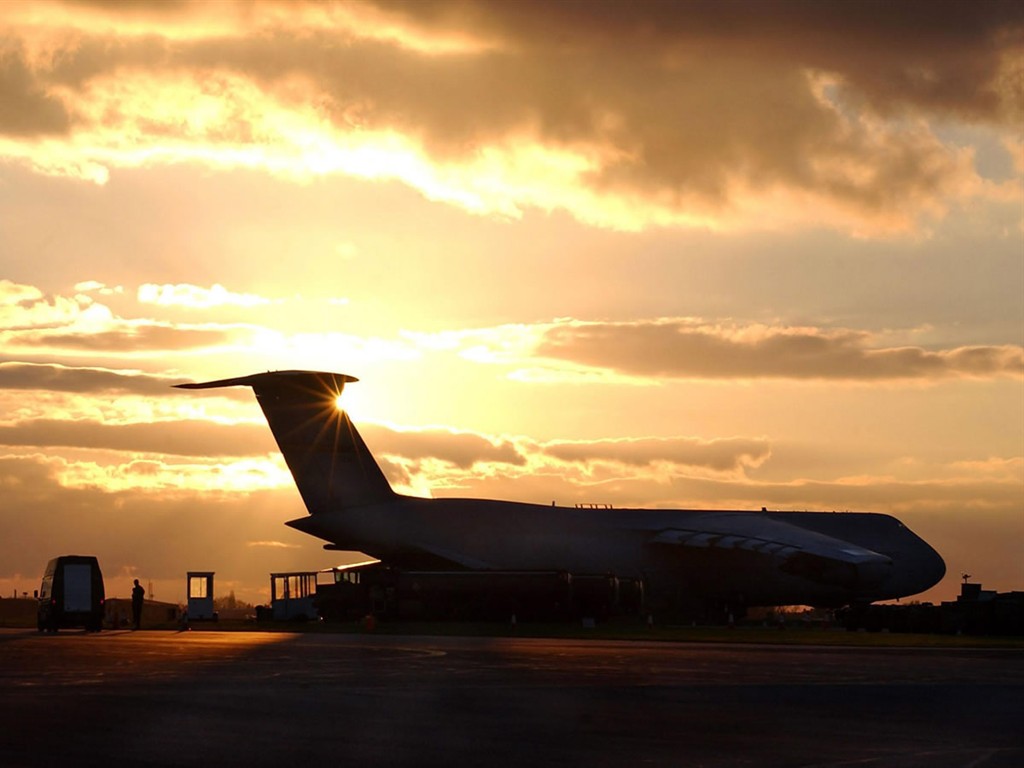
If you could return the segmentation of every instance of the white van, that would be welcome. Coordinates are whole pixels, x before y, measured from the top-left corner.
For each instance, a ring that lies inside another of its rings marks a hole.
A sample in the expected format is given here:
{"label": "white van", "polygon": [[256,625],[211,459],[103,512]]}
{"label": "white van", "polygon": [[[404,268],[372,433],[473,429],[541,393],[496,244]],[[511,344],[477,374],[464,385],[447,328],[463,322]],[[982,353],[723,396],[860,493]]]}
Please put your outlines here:
{"label": "white van", "polygon": [[53,559],[47,565],[37,597],[38,601],[37,622],[39,631],[57,632],[60,628],[84,626],[87,631],[100,631],[102,627],[105,596],[102,574],[96,556],[65,555]]}

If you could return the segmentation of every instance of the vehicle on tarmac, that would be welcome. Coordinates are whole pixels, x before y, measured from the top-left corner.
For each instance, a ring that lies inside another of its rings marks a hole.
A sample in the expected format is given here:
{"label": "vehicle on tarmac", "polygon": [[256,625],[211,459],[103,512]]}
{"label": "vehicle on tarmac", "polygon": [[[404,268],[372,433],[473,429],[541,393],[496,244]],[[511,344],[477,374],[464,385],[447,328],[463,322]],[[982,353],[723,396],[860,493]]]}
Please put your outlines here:
{"label": "vehicle on tarmac", "polygon": [[105,591],[102,574],[96,556],[65,555],[50,560],[43,575],[41,586],[36,595],[38,601],[37,624],[39,631],[57,632],[61,628],[83,627],[89,632],[101,631],[104,614]]}

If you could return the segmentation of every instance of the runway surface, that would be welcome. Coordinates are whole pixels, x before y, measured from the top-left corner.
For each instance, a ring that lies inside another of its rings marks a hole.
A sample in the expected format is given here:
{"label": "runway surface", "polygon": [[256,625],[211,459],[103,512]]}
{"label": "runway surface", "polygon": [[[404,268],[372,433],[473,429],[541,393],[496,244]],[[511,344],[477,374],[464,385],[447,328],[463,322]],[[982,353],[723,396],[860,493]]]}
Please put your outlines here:
{"label": "runway surface", "polygon": [[908,766],[999,768],[1024,765],[1024,654],[1018,651],[867,649],[494,638],[451,638],[239,632],[63,632],[53,637],[22,630],[0,630],[0,761],[4,766],[107,765],[387,766]]}

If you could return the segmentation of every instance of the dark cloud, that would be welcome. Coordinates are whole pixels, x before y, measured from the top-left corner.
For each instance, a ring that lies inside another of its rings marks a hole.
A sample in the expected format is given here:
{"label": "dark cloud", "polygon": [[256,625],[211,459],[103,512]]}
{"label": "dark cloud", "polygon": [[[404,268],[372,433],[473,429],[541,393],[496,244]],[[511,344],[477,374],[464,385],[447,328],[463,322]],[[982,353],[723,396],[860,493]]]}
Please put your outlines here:
{"label": "dark cloud", "polygon": [[547,331],[535,350],[536,354],[633,375],[676,378],[769,378],[858,380],[943,378],[951,375],[987,377],[1024,374],[1024,348],[1013,346],[982,346],[932,351],[917,347],[870,349],[867,334],[849,331],[825,332],[772,330],[745,337],[680,322],[559,325]]}
{"label": "dark cloud", "polygon": [[646,438],[615,440],[550,442],[542,445],[544,453],[564,461],[578,462],[611,461],[636,466],[645,466],[662,463],[694,467],[704,467],[718,471],[736,471],[747,465],[756,465],[768,458],[771,453],[769,441],[744,438],[734,438],[706,441],[683,437],[673,438]]}
{"label": "dark cloud", "polygon": [[1003,55],[1024,45],[1024,12],[1015,0],[934,3],[930,0],[906,0],[896,3],[885,0],[760,0],[687,0],[675,3],[652,0],[624,3],[613,0],[579,0],[555,3],[533,0],[509,3],[466,4],[458,0],[429,0],[412,4],[395,0],[379,0],[375,3],[436,31],[462,26],[481,31],[530,51],[602,51],[620,58],[624,53],[657,61],[673,56],[720,54],[726,58],[776,62],[789,69],[812,68],[836,73],[880,108],[901,104],[968,114],[982,119],[994,117],[1000,108],[995,90]]}
{"label": "dark cloud", "polygon": [[[760,189],[778,183],[816,192],[872,210],[934,194],[953,174],[953,160],[936,144],[923,143],[919,134],[890,127],[884,136],[822,104],[808,88],[808,71],[832,75],[844,101],[887,115],[913,113],[1017,124],[1022,107],[1021,90],[1001,91],[1005,62],[1024,55],[1024,14],[1015,3],[644,2],[494,3],[482,7],[444,2],[383,5],[438,30],[462,25],[494,36],[509,47],[475,62],[467,78],[457,77],[458,61],[428,62],[406,80],[433,106],[397,96],[394,85],[374,104],[411,109],[437,142],[450,135],[456,143],[505,127],[533,125],[551,140],[568,142],[609,141],[625,155],[591,180],[597,186],[670,194],[696,193],[709,200],[721,200],[736,177]],[[482,109],[457,111],[460,104],[482,104]],[[852,166],[871,169],[868,174],[850,172]]]}
{"label": "dark cloud", "polygon": [[88,7],[119,12],[123,15],[152,16],[171,16],[187,9],[192,0],[61,0],[66,4],[72,7]]}
{"label": "dark cloud", "polygon": [[177,394],[170,388],[189,380],[182,378],[174,378],[148,374],[129,373],[93,368],[77,368],[54,364],[40,364],[16,362],[0,362],[0,389],[27,390],[38,390],[84,394],[131,394],[154,396]]}
{"label": "dark cloud", "polygon": [[46,93],[45,87],[26,66],[20,50],[6,46],[0,38],[0,134],[23,137],[66,133],[70,127],[71,121],[62,103]]}
{"label": "dark cloud", "polygon": [[194,457],[236,457],[262,455],[278,450],[266,425],[239,424],[226,426],[204,421],[184,420],[149,423],[110,424],[94,421],[76,421],[49,419],[37,419],[0,427],[0,446],[62,447],[150,453]]}
{"label": "dark cloud", "polygon": [[[33,419],[0,427],[0,445],[31,447],[61,447],[150,453],[194,457],[233,457],[258,456],[278,451],[272,435],[265,423],[222,424],[196,420],[163,421],[148,423],[111,424],[87,420]],[[369,424],[358,427],[377,457],[390,456],[414,462],[437,460],[467,471],[479,462],[523,466],[526,459],[516,446],[508,440],[493,441],[481,435],[443,430],[401,431],[378,425]],[[150,384],[144,382],[139,390],[126,389],[119,391],[147,395]],[[77,391],[118,393],[113,389],[67,390]],[[253,399],[250,390],[238,389],[244,399]],[[0,389],[4,388],[4,367],[0,365]],[[157,394],[180,394],[173,390],[169,393],[157,390]]]}
{"label": "dark cloud", "polygon": [[22,345],[104,352],[134,352],[148,350],[179,350],[222,345],[238,339],[236,331],[220,328],[201,328],[182,326],[148,324],[134,325],[87,333],[33,332],[20,333],[16,338]]}
{"label": "dark cloud", "polygon": [[[48,84],[81,89],[94,77],[123,69],[234,74],[253,81],[281,102],[305,109],[312,105],[340,128],[396,130],[418,138],[439,161],[472,158],[484,146],[535,135],[551,146],[601,147],[602,161],[586,181],[598,193],[651,198],[684,212],[696,198],[706,208],[730,208],[737,181],[761,193],[779,186],[824,196],[848,208],[877,215],[912,209],[944,195],[962,172],[961,160],[911,120],[878,125],[850,118],[851,107],[890,117],[923,115],[1016,125],[1024,99],[1006,63],[1020,60],[1024,46],[1024,12],[1013,2],[681,2],[545,2],[477,3],[445,1],[376,4],[420,29],[447,34],[468,33],[494,45],[468,53],[433,55],[344,31],[301,27],[303,5],[288,4],[294,23],[262,27],[259,35],[245,33],[252,14],[239,18],[239,36],[170,40],[157,37],[83,40],[54,59],[53,68],[20,85],[21,92],[43,92]],[[204,141],[259,143],[259,133],[239,113],[230,127],[217,126]],[[811,71],[832,77],[831,106],[814,93],[807,76]],[[315,85],[314,95],[294,86],[296,76]],[[153,124],[154,137],[170,128]]]}
{"label": "dark cloud", "polygon": [[477,462],[501,463],[519,466],[525,464],[525,458],[514,444],[508,440],[493,441],[481,435],[442,430],[400,431],[377,425],[366,425],[359,428],[375,454],[389,454],[417,461],[434,459],[449,463],[461,469],[469,469]]}

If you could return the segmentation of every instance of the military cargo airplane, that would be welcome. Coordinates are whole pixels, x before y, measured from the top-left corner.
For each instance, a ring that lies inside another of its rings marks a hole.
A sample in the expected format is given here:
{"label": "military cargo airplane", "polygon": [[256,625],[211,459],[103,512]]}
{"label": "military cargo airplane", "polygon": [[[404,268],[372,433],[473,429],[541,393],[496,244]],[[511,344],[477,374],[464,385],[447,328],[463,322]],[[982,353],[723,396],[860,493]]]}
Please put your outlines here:
{"label": "military cargo airplane", "polygon": [[676,604],[746,606],[806,605],[832,607],[910,596],[930,588],[944,576],[945,564],[936,551],[893,516],[870,513],[731,511],[563,507],[507,501],[461,498],[423,499],[395,493],[346,412],[337,403],[344,386],[358,379],[344,374],[308,371],[280,371],[178,386],[191,390],[249,385],[253,389],[309,514],[285,524],[328,542],[324,549],[363,552],[397,568],[421,570],[520,571],[556,570],[576,574],[610,574],[644,581],[648,594]]}

